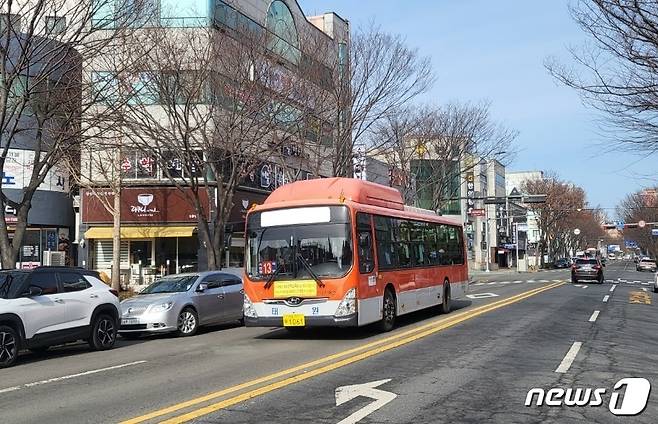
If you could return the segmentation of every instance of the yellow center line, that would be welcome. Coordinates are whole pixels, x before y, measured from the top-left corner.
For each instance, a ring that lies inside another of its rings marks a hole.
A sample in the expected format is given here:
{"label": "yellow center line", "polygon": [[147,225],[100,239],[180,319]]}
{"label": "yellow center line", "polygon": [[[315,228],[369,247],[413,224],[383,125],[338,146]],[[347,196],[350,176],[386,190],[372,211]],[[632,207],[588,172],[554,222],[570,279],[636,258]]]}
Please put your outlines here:
{"label": "yellow center line", "polygon": [[[372,342],[281,371],[187,401],[180,403],[131,419],[122,422],[119,424],[137,424],[182,410],[244,389],[301,371],[302,373],[214,404],[168,420],[164,423],[182,423],[277,389],[315,376],[414,341],[455,325],[472,318],[519,301],[564,284],[565,283],[556,283],[535,289],[458,314],[450,318],[432,322],[401,333]],[[308,368],[318,365],[383,344],[385,345],[325,366],[309,371]]]}

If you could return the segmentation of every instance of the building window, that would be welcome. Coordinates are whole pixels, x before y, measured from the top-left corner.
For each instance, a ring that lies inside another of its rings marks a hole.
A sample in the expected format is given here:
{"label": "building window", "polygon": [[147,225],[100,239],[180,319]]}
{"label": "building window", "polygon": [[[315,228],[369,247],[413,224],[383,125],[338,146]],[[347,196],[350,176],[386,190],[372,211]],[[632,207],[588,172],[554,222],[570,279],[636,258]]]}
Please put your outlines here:
{"label": "building window", "polygon": [[98,28],[111,29],[114,25],[114,0],[93,0],[92,7],[92,28]]}
{"label": "building window", "polygon": [[301,54],[299,47],[299,42],[298,35],[294,20],[289,8],[282,0],[274,0],[271,4],[267,14],[267,22],[268,38],[267,46],[269,50],[286,60],[296,65],[300,63]]}
{"label": "building window", "polygon": [[106,71],[96,71],[91,73],[91,78],[93,90],[93,97],[97,103],[111,104],[118,101],[119,97],[119,91],[118,80],[114,73]]}
{"label": "building window", "polygon": [[348,51],[346,43],[339,43],[338,48],[338,55],[339,77],[343,79],[347,70],[348,58]]}
{"label": "building window", "polygon": [[12,32],[16,34],[21,32],[21,16],[18,14],[8,14],[0,14],[0,33],[4,33],[7,29],[11,29]]}
{"label": "building window", "polygon": [[50,16],[46,16],[45,20],[46,34],[49,35],[60,35],[64,33],[66,29],[66,17]]}

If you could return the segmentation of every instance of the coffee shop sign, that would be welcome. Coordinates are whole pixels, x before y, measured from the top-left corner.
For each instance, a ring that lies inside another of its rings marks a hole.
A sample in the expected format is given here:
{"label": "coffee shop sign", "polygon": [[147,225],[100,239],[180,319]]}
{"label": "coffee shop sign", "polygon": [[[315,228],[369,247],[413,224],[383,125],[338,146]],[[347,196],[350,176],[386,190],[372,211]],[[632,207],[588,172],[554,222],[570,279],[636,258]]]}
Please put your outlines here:
{"label": "coffee shop sign", "polygon": [[138,194],[137,199],[138,205],[130,205],[130,209],[133,214],[137,214],[139,216],[154,216],[154,214],[161,212],[155,206],[149,207],[154,199],[154,194]]}

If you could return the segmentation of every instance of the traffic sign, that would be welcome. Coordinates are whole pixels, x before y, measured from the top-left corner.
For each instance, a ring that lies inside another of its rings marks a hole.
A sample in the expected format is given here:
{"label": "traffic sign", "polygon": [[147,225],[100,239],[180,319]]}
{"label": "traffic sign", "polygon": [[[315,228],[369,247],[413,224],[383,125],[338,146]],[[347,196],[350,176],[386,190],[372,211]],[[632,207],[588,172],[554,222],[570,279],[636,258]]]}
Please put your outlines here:
{"label": "traffic sign", "polygon": [[472,216],[478,216],[482,217],[485,216],[485,209],[473,209],[469,211],[468,214]]}
{"label": "traffic sign", "polygon": [[652,228],[652,236],[658,236],[658,228],[654,228],[653,230]]}
{"label": "traffic sign", "polygon": [[573,232],[575,235],[579,235],[581,232],[581,230],[577,228],[573,230]]}
{"label": "traffic sign", "polygon": [[618,230],[623,230],[625,223],[624,221],[619,221],[615,222],[615,223]]}

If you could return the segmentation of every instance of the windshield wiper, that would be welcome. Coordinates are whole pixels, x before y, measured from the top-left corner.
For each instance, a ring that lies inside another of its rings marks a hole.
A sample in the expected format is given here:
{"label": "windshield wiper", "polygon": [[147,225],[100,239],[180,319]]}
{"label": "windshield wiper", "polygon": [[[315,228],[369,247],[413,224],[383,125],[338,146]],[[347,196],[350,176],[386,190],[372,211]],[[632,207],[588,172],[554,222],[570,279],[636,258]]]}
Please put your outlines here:
{"label": "windshield wiper", "polygon": [[299,252],[297,252],[297,257],[301,262],[309,274],[316,282],[319,287],[324,287],[325,285],[324,284],[314,271],[313,271],[311,266]]}
{"label": "windshield wiper", "polygon": [[265,289],[269,289],[269,288],[273,283],[276,277],[280,272],[280,270],[284,267],[282,266],[277,266],[277,268],[269,277],[264,286]]}

